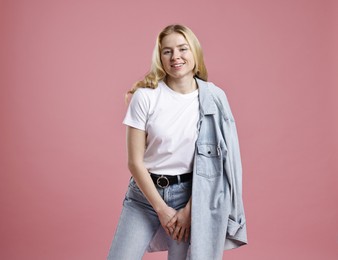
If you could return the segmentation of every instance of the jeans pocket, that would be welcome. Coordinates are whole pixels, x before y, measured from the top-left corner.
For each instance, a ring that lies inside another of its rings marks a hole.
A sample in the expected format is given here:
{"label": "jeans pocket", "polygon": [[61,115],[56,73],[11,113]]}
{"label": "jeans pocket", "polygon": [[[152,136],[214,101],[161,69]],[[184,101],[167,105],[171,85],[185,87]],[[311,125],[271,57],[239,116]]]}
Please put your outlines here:
{"label": "jeans pocket", "polygon": [[192,180],[184,182],[182,182],[180,184],[181,189],[187,191],[191,191],[192,189]]}
{"label": "jeans pocket", "polygon": [[222,153],[220,147],[216,144],[197,144],[197,150],[196,165],[197,169],[196,173],[201,176],[208,178],[213,178],[221,175],[222,173],[223,166],[222,165]]}
{"label": "jeans pocket", "polygon": [[131,178],[129,184],[129,188],[133,190],[134,191],[138,192],[142,194],[142,192],[139,188],[134,179],[135,178]]}

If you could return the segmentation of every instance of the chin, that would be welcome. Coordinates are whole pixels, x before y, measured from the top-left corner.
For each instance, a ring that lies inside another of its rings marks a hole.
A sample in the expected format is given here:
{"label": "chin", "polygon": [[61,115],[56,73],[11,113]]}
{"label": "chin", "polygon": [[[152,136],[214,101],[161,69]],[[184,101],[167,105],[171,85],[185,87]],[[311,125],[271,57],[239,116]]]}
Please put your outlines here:
{"label": "chin", "polygon": [[192,73],[190,76],[190,73],[177,73],[175,74],[168,74],[171,78],[178,79],[186,78],[189,77],[193,78],[194,76]]}

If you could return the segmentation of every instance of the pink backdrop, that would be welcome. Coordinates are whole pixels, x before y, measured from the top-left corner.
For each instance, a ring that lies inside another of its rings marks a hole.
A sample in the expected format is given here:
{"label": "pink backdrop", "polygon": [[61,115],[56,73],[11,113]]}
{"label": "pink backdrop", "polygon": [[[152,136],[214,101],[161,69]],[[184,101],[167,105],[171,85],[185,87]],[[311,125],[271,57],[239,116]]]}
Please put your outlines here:
{"label": "pink backdrop", "polygon": [[[338,2],[334,0],[302,0],[174,1],[89,1],[1,0],[0,5],[0,83],[1,87],[0,164],[1,175],[0,186],[0,259],[82,259],[105,259],[117,222],[129,177],[126,165],[125,129],[121,122],[125,114],[124,94],[149,68],[152,50],[157,33],[167,24],[179,22],[188,25],[198,36],[203,46],[210,79],[227,92],[238,126],[244,169],[244,198],[248,222],[249,245],[240,249],[224,252],[224,259],[284,259],[338,259],[338,213],[337,149],[338,45]],[[165,253],[147,254],[144,259],[165,259]]]}

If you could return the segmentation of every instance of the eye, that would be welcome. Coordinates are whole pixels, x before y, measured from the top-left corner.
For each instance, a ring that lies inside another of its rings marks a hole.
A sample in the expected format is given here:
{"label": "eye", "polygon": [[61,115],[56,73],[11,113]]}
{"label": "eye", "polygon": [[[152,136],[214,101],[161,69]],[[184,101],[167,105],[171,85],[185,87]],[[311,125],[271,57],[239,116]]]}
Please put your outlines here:
{"label": "eye", "polygon": [[183,52],[187,51],[189,49],[187,48],[180,48],[180,51]]}
{"label": "eye", "polygon": [[170,54],[172,52],[169,50],[165,50],[161,53],[164,55]]}

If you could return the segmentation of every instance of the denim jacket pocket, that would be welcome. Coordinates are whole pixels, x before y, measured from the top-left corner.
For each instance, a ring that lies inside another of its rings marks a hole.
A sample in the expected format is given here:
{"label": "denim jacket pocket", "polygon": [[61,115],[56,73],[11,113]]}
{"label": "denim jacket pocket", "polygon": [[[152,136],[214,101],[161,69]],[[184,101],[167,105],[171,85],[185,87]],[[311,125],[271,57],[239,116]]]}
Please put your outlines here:
{"label": "denim jacket pocket", "polygon": [[222,161],[221,150],[219,146],[215,144],[197,144],[197,148],[196,167],[197,167],[196,172],[199,175],[204,177],[211,178],[219,176],[222,174]]}

